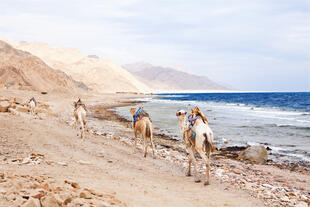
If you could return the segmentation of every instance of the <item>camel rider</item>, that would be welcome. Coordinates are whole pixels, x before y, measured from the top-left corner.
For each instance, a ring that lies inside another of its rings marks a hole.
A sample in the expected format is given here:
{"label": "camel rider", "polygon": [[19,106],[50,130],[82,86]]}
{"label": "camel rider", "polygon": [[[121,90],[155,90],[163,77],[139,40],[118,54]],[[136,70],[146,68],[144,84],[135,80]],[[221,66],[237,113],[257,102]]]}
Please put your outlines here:
{"label": "camel rider", "polygon": [[194,113],[196,116],[200,116],[205,124],[209,124],[208,123],[206,116],[201,112],[197,106],[194,108]]}
{"label": "camel rider", "polygon": [[193,127],[194,124],[196,119],[198,119],[194,117],[194,111],[192,108],[190,111],[190,115],[188,117],[188,123],[189,121],[188,125],[189,127]]}
{"label": "camel rider", "polygon": [[191,130],[193,135],[194,140],[196,138],[196,134],[192,128],[197,118],[198,117],[194,117],[194,111],[192,108],[190,111],[190,115],[188,117],[188,123],[189,121],[188,126],[188,130]]}
{"label": "camel rider", "polygon": [[77,102],[75,104],[75,108],[76,108],[81,105],[83,106],[86,111],[87,111],[86,106],[84,103],[83,104],[80,98],[79,98]]}

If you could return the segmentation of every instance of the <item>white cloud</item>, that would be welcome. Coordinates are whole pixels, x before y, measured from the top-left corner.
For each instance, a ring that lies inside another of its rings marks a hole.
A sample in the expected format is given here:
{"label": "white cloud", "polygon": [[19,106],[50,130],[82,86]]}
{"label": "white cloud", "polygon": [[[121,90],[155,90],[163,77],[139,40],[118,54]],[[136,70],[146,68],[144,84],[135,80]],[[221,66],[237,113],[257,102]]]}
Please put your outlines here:
{"label": "white cloud", "polygon": [[[95,54],[116,60],[122,64],[140,61],[146,61],[154,64],[173,65],[182,65],[194,73],[203,74],[241,89],[266,90],[280,89],[291,90],[310,90],[310,64],[310,5],[309,1],[303,0],[292,1],[286,0],[281,1],[259,0],[248,1],[238,0],[230,1],[226,0],[214,1],[145,1],[139,0],[101,1],[97,0],[89,1],[76,0],[62,1],[12,0],[0,2],[1,11],[0,16],[0,35],[4,35],[16,41],[22,40],[47,42],[56,45],[74,47],[80,49],[86,54]],[[287,77],[294,77],[289,87],[287,88]],[[271,77],[274,85],[270,84]]]}

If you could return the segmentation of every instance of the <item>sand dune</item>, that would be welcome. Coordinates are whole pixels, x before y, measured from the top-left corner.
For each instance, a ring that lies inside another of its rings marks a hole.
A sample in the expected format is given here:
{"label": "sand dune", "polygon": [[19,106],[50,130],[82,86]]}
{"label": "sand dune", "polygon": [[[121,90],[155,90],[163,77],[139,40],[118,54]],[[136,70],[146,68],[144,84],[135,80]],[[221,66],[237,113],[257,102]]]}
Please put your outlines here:
{"label": "sand dune", "polygon": [[14,48],[10,45],[5,42],[0,41],[0,83],[7,86],[16,88],[50,92],[50,91],[71,92],[82,92],[83,90],[87,90],[87,87],[81,83],[74,81],[71,77],[60,71],[55,70],[45,64],[42,60],[35,56],[27,52],[22,51]]}
{"label": "sand dune", "polygon": [[138,92],[144,92],[149,91],[149,87],[138,80],[131,74],[116,63],[110,60],[102,58],[98,58],[97,56],[84,56],[80,51],[71,48],[53,47],[45,43],[32,43],[22,42],[16,45],[17,48],[31,53],[39,57],[43,60],[50,66],[56,69],[58,69],[70,75],[75,79],[83,82],[92,89],[99,92],[120,92],[118,91],[127,92],[131,91]]}

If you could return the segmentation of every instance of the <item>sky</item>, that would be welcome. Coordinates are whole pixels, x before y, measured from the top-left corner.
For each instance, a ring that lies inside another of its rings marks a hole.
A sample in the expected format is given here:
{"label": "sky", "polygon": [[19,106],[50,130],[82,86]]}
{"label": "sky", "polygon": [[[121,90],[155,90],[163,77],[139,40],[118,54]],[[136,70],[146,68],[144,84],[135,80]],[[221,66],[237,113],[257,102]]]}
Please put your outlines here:
{"label": "sky", "polygon": [[112,59],[122,65],[138,62],[146,62],[155,65],[173,66],[194,74],[206,76],[233,89],[263,91],[310,91],[310,0],[304,0],[203,0],[73,0],[1,0],[0,5],[0,35],[16,41],[45,42],[55,46],[61,46],[77,48],[86,55],[95,54],[101,57]]}

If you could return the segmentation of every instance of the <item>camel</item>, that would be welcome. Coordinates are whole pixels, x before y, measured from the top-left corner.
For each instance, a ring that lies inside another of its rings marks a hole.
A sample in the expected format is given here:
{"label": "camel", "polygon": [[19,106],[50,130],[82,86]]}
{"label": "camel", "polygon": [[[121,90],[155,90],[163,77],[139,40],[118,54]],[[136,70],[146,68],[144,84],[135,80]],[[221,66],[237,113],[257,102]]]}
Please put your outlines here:
{"label": "camel", "polygon": [[[188,161],[188,167],[187,176],[191,176],[191,165],[193,162],[194,168],[194,176],[195,182],[200,182],[200,179],[197,174],[196,162],[195,153],[196,152],[201,156],[204,161],[206,165],[206,175],[204,185],[210,185],[210,154],[214,151],[213,140],[213,133],[207,122],[205,123],[203,118],[194,114],[195,122],[191,129],[188,125],[186,117],[187,112],[183,110],[179,110],[176,114],[177,118],[178,118],[181,132],[183,141],[184,141],[187,150],[189,154]],[[196,137],[193,136],[193,131],[196,135]]]}
{"label": "camel", "polygon": [[142,136],[144,141],[144,155],[142,156],[146,157],[148,148],[148,143],[147,138],[150,138],[151,148],[152,146],[152,154],[154,159],[155,157],[154,146],[153,141],[152,124],[149,117],[148,116],[144,116],[140,119],[135,121],[134,118],[134,116],[136,112],[136,108],[132,108],[131,107],[130,112],[132,116],[132,124],[134,131],[134,145],[133,152],[136,153],[137,135],[138,131]]}
{"label": "camel", "polygon": [[37,105],[37,103],[34,97],[33,97],[29,100],[28,104],[29,102],[30,110],[31,114],[34,115],[35,113],[35,109]]}
{"label": "camel", "polygon": [[79,123],[80,125],[81,140],[82,139],[84,139],[85,135],[86,119],[86,108],[85,104],[82,103],[80,99],[78,101],[73,103],[74,107],[74,116],[76,123]]}

